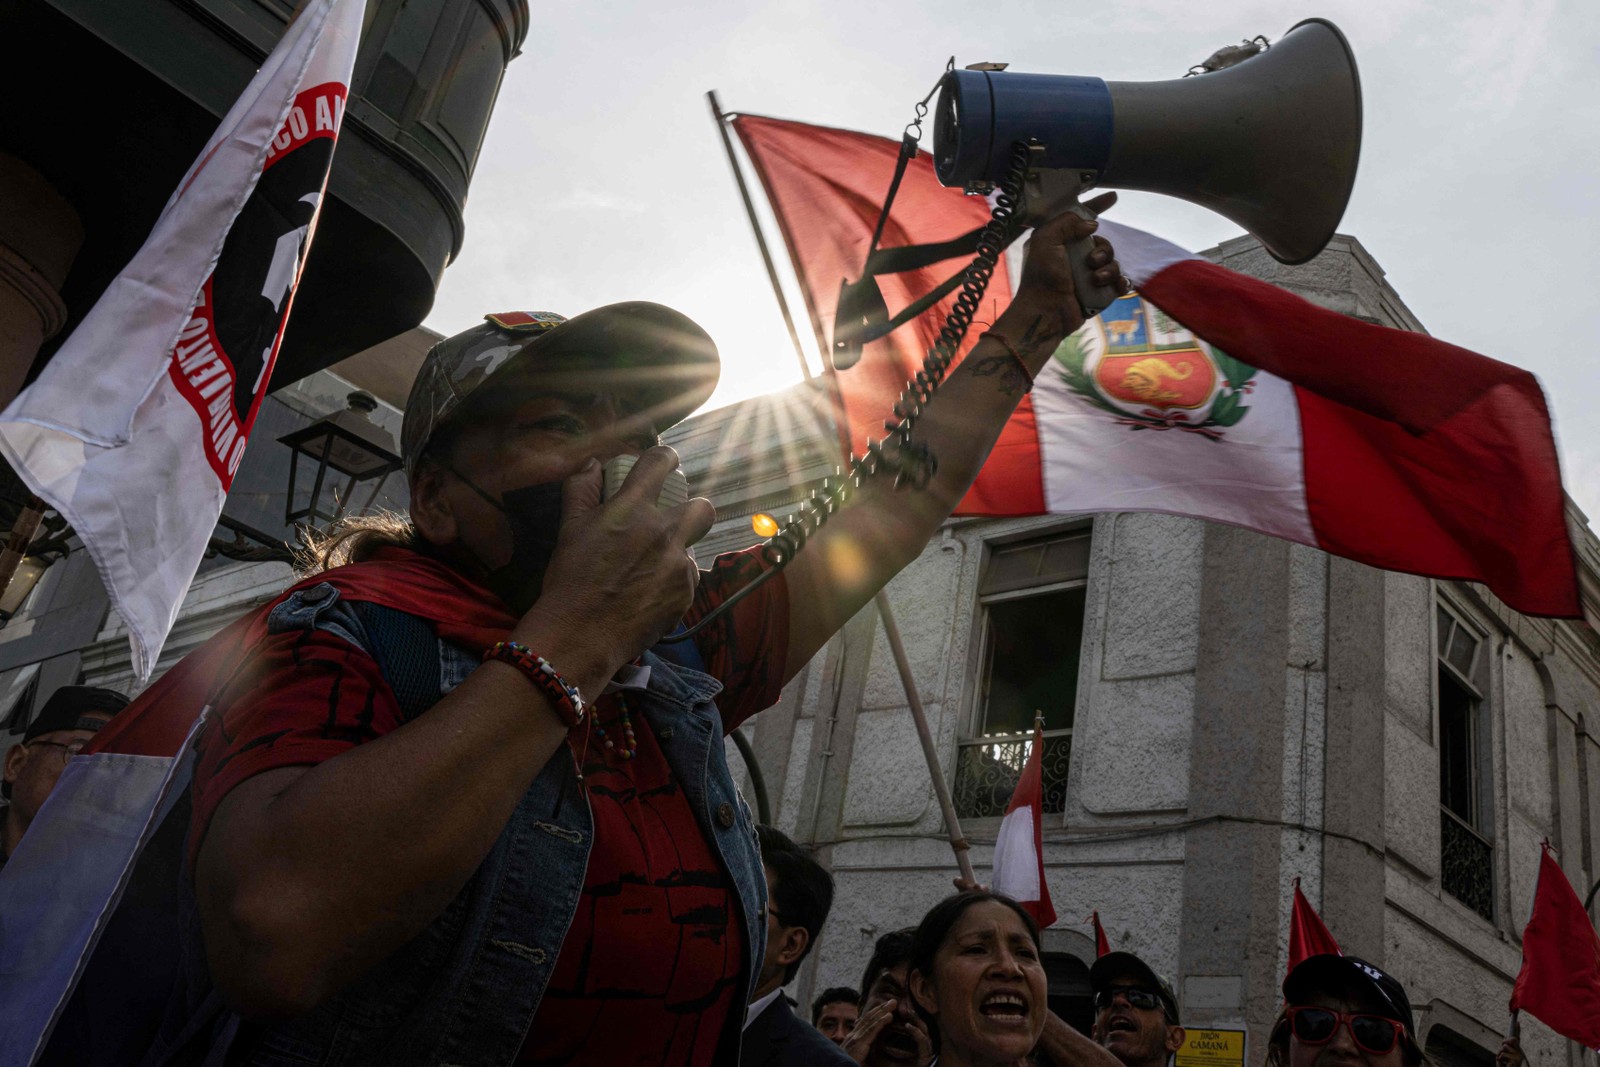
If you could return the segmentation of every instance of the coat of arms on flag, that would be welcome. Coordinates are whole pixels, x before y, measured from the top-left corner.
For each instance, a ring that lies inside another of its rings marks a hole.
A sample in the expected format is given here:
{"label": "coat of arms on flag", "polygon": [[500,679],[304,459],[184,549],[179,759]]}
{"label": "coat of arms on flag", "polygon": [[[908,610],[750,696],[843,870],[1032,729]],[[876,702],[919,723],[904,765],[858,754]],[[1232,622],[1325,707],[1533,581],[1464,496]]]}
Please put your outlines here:
{"label": "coat of arms on flag", "polygon": [[[1554,438],[1542,390],[1530,373],[1427,336],[1349,317],[1195,255],[1152,234],[1102,218],[1098,234],[1108,239],[1139,295],[1122,298],[1060,351],[1022,398],[956,515],[1002,515],[1158,511],[1248,528],[1378,567],[1446,579],[1481,581],[1517,612],[1573,618],[1582,617]],[[880,202],[895,172],[901,145],[886,138],[741,113],[732,121],[773,207],[820,338],[836,317],[841,278],[859,277],[872,240]],[[950,298],[865,347],[859,363],[832,375],[841,438],[854,450],[881,432],[883,416],[931,347]],[[890,251],[944,246],[988,221],[983,201],[939,184],[929,155],[909,159],[880,246]],[[949,273],[922,269],[877,275],[889,311],[895,315],[936,289]],[[1004,310],[1011,274],[1002,259],[992,276],[982,310],[992,320]]]}
{"label": "coat of arms on flag", "polygon": [[1222,440],[1226,429],[1238,423],[1250,409],[1243,399],[1254,389],[1256,370],[1201,340],[1135,292],[1121,297],[1066,340],[1056,352],[1054,369],[1073,392],[1132,430],[1188,429],[1212,440]]}

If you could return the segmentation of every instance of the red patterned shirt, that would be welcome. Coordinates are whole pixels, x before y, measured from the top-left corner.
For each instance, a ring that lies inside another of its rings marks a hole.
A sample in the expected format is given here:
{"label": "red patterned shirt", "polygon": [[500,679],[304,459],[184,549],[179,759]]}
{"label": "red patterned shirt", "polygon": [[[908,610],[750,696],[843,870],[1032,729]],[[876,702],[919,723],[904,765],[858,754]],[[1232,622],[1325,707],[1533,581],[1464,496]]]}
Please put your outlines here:
{"label": "red patterned shirt", "polygon": [[[743,927],[731,881],[701,831],[646,721],[630,715],[639,747],[635,760],[622,760],[624,696],[598,700],[594,713],[618,749],[608,751],[594,731],[576,730],[567,742],[583,766],[594,822],[593,846],[580,903],[522,1053],[521,1062],[557,1064],[708,1064],[729,1014],[742,1007]],[[372,658],[334,635],[318,630],[270,635],[251,648],[216,701],[220,727],[201,736],[195,772],[191,854],[197,851],[210,818],[227,792],[247,778],[276,767],[317,764],[400,726],[400,708]],[[778,699],[787,650],[789,605],[782,575],[772,579],[695,639],[706,670],[725,686],[717,701],[727,731]],[[720,556],[703,575],[686,623],[694,623],[765,569],[757,549]]]}

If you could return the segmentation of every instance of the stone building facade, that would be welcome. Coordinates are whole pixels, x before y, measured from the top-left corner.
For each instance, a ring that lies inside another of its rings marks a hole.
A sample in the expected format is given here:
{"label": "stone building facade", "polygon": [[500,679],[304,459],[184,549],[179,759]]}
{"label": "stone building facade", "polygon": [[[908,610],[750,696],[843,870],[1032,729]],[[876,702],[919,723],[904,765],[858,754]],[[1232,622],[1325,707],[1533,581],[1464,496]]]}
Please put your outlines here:
{"label": "stone building facade", "polygon": [[[1381,964],[1408,987],[1423,1044],[1443,1064],[1488,1064],[1503,1035],[1541,848],[1548,838],[1580,895],[1600,876],[1600,641],[1588,624],[1520,617],[1481,586],[1388,573],[1246,531],[1167,515],[1128,514],[950,522],[887,590],[981,880],[1036,710],[1045,724],[1045,869],[1060,922],[1045,933],[1055,1003],[1085,1023],[1091,912],[1098,910],[1114,948],[1134,951],[1172,979],[1189,1026],[1247,1028],[1255,1064],[1280,1003],[1295,878],[1347,952]],[[951,888],[953,856],[881,621],[869,606],[748,729],[775,824],[819,854],[838,883],[833,915],[793,992],[803,1000],[826,986],[856,983],[877,935],[912,923]],[[738,446],[742,485],[711,484],[724,521],[707,548],[747,541],[749,510],[785,510],[773,453],[787,454],[791,485],[819,477],[831,444],[826,436],[796,440],[809,406],[803,389],[765,411],[731,409],[697,418],[674,441],[693,469],[728,440],[747,441],[739,422],[765,423],[771,444]],[[1422,329],[1358,241],[1340,237],[1311,265],[1282,268],[1246,237],[1219,247],[1212,256],[1342,312],[1397,328]],[[1594,1063],[1593,1056],[1525,1019],[1523,1044],[1535,1065]],[[1600,544],[1572,507],[1588,611],[1600,618]]]}
{"label": "stone building facade", "polygon": [[[1519,617],[1479,586],[1383,572],[1250,532],[1166,515],[1122,514],[950,521],[887,590],[980,877],[985,878],[999,821],[1037,711],[1046,725],[1046,873],[1060,921],[1045,934],[1053,1003],[1075,1023],[1087,1023],[1087,969],[1095,950],[1086,917],[1098,910],[1114,948],[1136,952],[1173,980],[1186,1025],[1248,1029],[1253,1065],[1279,1007],[1295,878],[1346,951],[1383,965],[1408,987],[1423,1043],[1443,1065],[1488,1065],[1503,1033],[1542,841],[1548,838],[1580,895],[1600,873],[1600,640],[1587,624]],[[829,924],[790,992],[804,1001],[827,985],[855,985],[877,935],[913,923],[949,890],[956,866],[880,618],[870,607],[850,622],[786,689],[780,702],[743,729],[756,766],[745,771],[746,794],[833,871],[838,891]],[[695,550],[701,558],[752,543],[751,514],[785,514],[831,470],[838,449],[817,388],[805,386],[697,416],[669,434],[696,489],[719,504],[719,524]],[[1244,238],[1213,250],[1214,257],[1346,313],[1399,328],[1421,328],[1358,242],[1341,236],[1311,265],[1284,269]],[[272,598],[289,576],[282,564],[229,564],[204,572],[191,590],[162,667],[253,604]],[[75,661],[84,681],[128,687],[126,638],[113,615]],[[1537,1067],[1593,1067],[1595,1058],[1526,1019],[1523,1045]],[[1588,611],[1600,618],[1600,544],[1572,508]],[[391,424],[398,413],[386,402],[374,417]]]}

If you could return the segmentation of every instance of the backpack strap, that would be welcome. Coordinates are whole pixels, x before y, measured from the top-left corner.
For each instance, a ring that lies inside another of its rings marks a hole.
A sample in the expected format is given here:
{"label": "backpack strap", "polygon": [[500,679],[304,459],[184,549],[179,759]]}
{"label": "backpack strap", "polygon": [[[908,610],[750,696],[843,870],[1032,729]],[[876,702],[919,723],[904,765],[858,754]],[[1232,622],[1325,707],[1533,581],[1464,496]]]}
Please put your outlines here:
{"label": "backpack strap", "polygon": [[428,620],[401,610],[370,602],[350,602],[366,633],[369,651],[395,696],[404,721],[411,721],[439,701],[442,693],[441,653],[439,641]]}
{"label": "backpack strap", "polygon": [[[704,659],[695,639],[676,641],[665,641],[659,643],[650,650],[654,655],[676,666],[702,673],[707,673]],[[681,622],[668,637],[681,633],[685,628]]]}

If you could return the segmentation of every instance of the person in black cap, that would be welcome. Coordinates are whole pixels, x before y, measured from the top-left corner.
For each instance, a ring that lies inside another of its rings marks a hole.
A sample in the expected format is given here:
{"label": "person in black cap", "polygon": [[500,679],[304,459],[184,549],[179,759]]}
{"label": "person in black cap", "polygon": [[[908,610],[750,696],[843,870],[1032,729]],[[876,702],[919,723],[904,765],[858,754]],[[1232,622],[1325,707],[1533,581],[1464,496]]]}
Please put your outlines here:
{"label": "person in black cap", "polygon": [[1095,1010],[1092,1038],[1127,1067],[1164,1067],[1183,1044],[1186,1033],[1180,1022],[1178,1006],[1170,984],[1133,953],[1112,952],[1099,957],[1089,970]]}
{"label": "person in black cap", "polygon": [[1282,987],[1286,1005],[1270,1033],[1265,1063],[1270,1067],[1328,1067],[1361,1061],[1370,1067],[1418,1067],[1424,1060],[1423,1051],[1416,1041],[1411,1004],[1401,983],[1371,963],[1349,956],[1326,954],[1307,957],[1288,974]]}
{"label": "person in black cap", "polygon": [[9,858],[54,787],[71,756],[77,754],[92,736],[129,702],[127,698],[112,690],[88,686],[65,686],[56,690],[26,729],[22,741],[9,749],[4,760],[3,794],[9,801],[0,824],[0,866]]}
{"label": "person in black cap", "polygon": [[[716,521],[709,500],[659,503],[679,459],[658,435],[711,396],[720,363],[709,336],[681,313],[643,301],[607,306],[569,319],[547,312],[502,314],[437,344],[425,359],[405,409],[400,446],[411,493],[408,516],[351,524],[314,544],[309,577],[229,639],[242,644],[218,662],[211,724],[197,741],[189,847],[196,907],[187,940],[205,952],[178,1004],[226,1014],[164,1020],[163,1035],[210,1034],[219,1063],[296,1055],[354,1063],[732,1063],[765,951],[767,891],[752,821],[723,755],[725,735],[769,704],[835,632],[921,551],[964,495],[1033,377],[1082,320],[1066,251],[1094,226],[1069,214],[1034,231],[1017,295],[927,404],[911,443],[938,460],[923,479],[896,479],[892,454],[780,575],[749,592],[778,562],[758,547],[718,558],[702,573],[688,550]],[[1087,264],[1099,285],[1121,278],[1109,245],[1099,238]],[[619,488],[602,500],[602,464],[627,455],[637,460]],[[730,604],[689,642],[660,643],[675,627],[695,625]]]}

